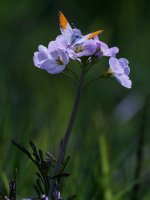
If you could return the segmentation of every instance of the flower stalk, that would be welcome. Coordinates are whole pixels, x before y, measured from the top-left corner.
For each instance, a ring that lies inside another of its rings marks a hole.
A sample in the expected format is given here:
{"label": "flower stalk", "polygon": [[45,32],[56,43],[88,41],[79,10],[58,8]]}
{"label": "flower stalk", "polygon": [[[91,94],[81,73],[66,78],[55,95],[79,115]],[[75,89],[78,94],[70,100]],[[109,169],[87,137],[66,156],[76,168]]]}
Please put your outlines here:
{"label": "flower stalk", "polygon": [[[53,176],[54,176],[58,173],[64,159],[65,155],[65,154],[69,140],[71,133],[75,120],[77,112],[79,107],[80,99],[82,91],[83,81],[84,79],[85,69],[83,65],[83,69],[82,67],[81,72],[79,82],[77,89],[76,96],[74,104],[72,111],[67,128],[63,139],[60,148],[58,155],[57,162],[53,172]],[[53,185],[55,180],[52,180],[51,185],[51,193],[52,195]]]}

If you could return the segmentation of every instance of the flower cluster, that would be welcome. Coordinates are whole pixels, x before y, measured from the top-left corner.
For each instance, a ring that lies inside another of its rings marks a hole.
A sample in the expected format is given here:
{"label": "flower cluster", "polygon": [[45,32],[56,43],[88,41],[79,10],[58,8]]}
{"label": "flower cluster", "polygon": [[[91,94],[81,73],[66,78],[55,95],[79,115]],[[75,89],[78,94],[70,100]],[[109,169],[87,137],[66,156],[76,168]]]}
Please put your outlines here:
{"label": "flower cluster", "polygon": [[[132,84],[131,80],[129,78],[130,69],[128,65],[129,63],[127,59],[123,58],[118,59],[117,60],[116,55],[119,51],[120,50],[116,47],[109,48],[104,42],[100,41],[98,36],[93,37],[95,38],[81,40],[80,44],[76,42],[77,43],[68,44],[67,38],[62,34],[55,39],[55,41],[51,41],[48,46],[48,48],[42,45],[41,44],[38,48],[38,52],[35,52],[34,55],[33,59],[34,61],[34,65],[39,68],[46,70],[48,73],[53,74],[57,74],[65,70],[66,69],[70,59],[75,60],[79,60],[77,61],[82,62],[82,58],[85,57],[89,58],[90,62],[92,63],[92,61],[96,59],[96,61],[97,61],[101,60],[103,56],[109,57],[109,68],[105,74],[105,76],[115,77],[118,82],[123,86],[129,88],[131,88]],[[82,37],[81,32],[79,29],[71,29],[81,37]]]}

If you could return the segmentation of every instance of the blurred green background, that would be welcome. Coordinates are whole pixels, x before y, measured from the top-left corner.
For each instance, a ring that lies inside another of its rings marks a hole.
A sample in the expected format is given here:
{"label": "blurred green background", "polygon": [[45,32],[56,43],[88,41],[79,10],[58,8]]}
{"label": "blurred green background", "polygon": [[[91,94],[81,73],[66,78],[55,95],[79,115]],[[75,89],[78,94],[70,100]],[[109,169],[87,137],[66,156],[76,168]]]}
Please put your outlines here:
{"label": "blurred green background", "polygon": [[[67,153],[71,155],[71,159],[67,171],[72,174],[66,181],[63,197],[76,193],[79,200],[87,199],[97,200],[101,199],[108,200],[133,199],[150,200],[150,134],[149,136],[150,128],[149,122],[150,114],[149,104],[150,80],[149,76],[150,72],[149,57],[150,59],[150,1],[146,0],[113,0],[101,1],[95,0],[91,1],[87,0],[45,0],[41,1],[37,0],[1,0],[0,5],[0,53],[1,57],[0,68],[0,185],[0,191],[7,192],[8,186],[6,178],[13,178],[15,168],[18,168],[18,180],[17,191],[19,197],[35,196],[33,185],[35,178],[33,175],[35,169],[30,161],[11,144],[11,139],[14,139],[20,143],[28,147],[28,141],[31,140],[45,151],[49,151],[55,155],[58,149],[58,145],[64,134],[72,107],[75,96],[75,88],[73,84],[61,74],[57,75],[51,75],[44,71],[40,70],[33,66],[33,53],[36,51],[39,44],[47,45],[50,40],[54,40],[56,36],[60,34],[58,19],[58,11],[62,11],[65,14],[69,21],[74,23],[76,27],[87,33],[100,29],[106,30],[99,38],[110,46],[118,46],[120,49],[118,56],[127,58],[130,63],[133,86],[131,90],[124,88],[113,79],[101,80],[94,83],[85,90],[82,96],[80,107],[70,141]],[[108,68],[108,59],[105,59],[92,69],[89,79],[95,76],[99,73],[102,67]],[[72,63],[72,69],[78,67],[76,63]],[[135,186],[139,187],[137,191]]]}

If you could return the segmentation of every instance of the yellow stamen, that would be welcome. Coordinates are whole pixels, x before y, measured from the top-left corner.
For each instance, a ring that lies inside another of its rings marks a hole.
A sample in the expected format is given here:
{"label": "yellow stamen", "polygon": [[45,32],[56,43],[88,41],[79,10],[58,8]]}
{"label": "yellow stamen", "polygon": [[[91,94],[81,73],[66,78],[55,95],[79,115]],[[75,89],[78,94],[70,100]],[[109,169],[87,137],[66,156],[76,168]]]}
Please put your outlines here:
{"label": "yellow stamen", "polygon": [[56,60],[56,63],[59,65],[63,65],[64,64],[61,58],[59,56]]}
{"label": "yellow stamen", "polygon": [[83,45],[76,45],[75,52],[78,53],[85,51],[84,50],[82,46]]}

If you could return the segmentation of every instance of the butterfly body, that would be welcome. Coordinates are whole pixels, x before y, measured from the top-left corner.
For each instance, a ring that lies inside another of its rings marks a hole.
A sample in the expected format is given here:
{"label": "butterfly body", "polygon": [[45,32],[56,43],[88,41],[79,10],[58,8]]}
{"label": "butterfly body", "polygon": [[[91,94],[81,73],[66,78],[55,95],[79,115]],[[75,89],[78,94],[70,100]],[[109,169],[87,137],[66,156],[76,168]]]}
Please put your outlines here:
{"label": "butterfly body", "polygon": [[60,29],[62,34],[65,38],[69,46],[70,45],[74,45],[82,43],[86,41],[87,40],[94,38],[94,37],[104,31],[101,30],[97,31],[96,31],[92,33],[86,35],[82,35],[81,31],[80,30],[75,28],[76,29],[72,29],[72,28],[69,23],[65,17],[62,12],[59,12],[59,17]]}

